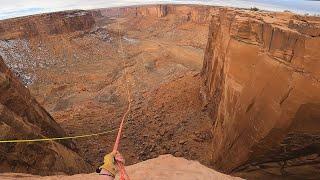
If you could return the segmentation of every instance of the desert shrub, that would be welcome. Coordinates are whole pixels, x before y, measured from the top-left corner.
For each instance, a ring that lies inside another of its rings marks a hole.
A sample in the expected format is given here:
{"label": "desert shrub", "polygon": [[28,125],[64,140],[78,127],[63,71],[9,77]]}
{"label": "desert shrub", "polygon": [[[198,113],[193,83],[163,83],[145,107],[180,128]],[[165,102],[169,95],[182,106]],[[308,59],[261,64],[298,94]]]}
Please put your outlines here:
{"label": "desert shrub", "polygon": [[258,11],[260,10],[256,7],[251,7],[250,10],[253,11]]}

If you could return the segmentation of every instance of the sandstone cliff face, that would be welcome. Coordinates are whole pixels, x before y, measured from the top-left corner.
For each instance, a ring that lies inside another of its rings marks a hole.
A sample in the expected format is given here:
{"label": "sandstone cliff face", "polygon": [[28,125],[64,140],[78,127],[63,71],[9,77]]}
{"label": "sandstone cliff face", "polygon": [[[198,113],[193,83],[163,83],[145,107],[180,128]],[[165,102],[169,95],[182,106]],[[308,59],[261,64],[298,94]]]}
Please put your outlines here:
{"label": "sandstone cliff face", "polygon": [[67,11],[63,12],[60,12],[29,16],[10,19],[0,21],[0,39],[5,40],[21,38],[31,38],[37,36],[42,36],[60,34],[77,31],[84,31],[89,30],[94,26],[95,22],[93,15],[93,13],[85,11]]}
{"label": "sandstone cliff face", "polygon": [[301,174],[299,168],[307,165],[309,169],[301,173],[312,175],[320,170],[315,167],[319,165],[320,139],[320,128],[319,124],[320,116],[320,54],[319,19],[302,20],[290,14],[258,13],[243,11],[236,11],[222,10],[218,15],[214,15],[210,25],[209,36],[202,73],[204,84],[202,94],[213,121],[213,146],[212,163],[219,169],[224,171],[255,170],[260,168],[270,169],[271,173],[286,174]]}
{"label": "sandstone cliff face", "polygon": [[[41,107],[35,99],[31,97],[30,93],[5,65],[1,57],[0,58],[0,140],[15,139],[29,139],[49,137],[60,137],[65,136],[64,132],[48,113]],[[44,175],[52,174],[56,172],[63,172],[72,174],[91,170],[91,167],[84,160],[71,150],[75,148],[71,141],[64,141],[62,145],[56,142],[22,143],[16,143],[0,144],[0,172],[19,172],[34,173]]]}
{"label": "sandstone cliff face", "polygon": [[139,17],[148,17],[159,18],[164,17],[168,15],[173,15],[184,20],[199,23],[209,23],[209,22],[211,18],[211,14],[214,14],[218,8],[216,7],[208,6],[186,5],[147,5],[145,6],[130,7],[114,8],[102,9],[100,10],[102,15],[110,17],[124,16]]}
{"label": "sandstone cliff face", "polygon": [[111,8],[101,9],[99,10],[103,16],[112,17],[118,17],[129,16],[133,17],[142,16],[161,17],[163,17],[167,15],[167,5],[153,5],[149,6],[131,6],[127,7]]}

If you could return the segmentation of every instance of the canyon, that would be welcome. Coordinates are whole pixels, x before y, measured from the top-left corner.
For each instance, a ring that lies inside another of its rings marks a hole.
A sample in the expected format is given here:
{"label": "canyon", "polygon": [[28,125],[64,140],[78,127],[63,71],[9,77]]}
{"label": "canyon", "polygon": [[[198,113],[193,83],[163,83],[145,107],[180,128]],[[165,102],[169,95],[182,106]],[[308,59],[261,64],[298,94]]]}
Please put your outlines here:
{"label": "canyon", "polygon": [[0,144],[0,172],[28,173],[42,175],[90,173],[101,164],[104,155],[112,150],[117,128],[127,107],[126,84],[129,88],[133,106],[126,121],[120,149],[129,165],[170,154],[199,162],[218,171],[248,179],[318,179],[319,175],[320,107],[320,53],[316,50],[320,45],[320,17],[298,15],[288,12],[274,12],[196,5],[149,5],[126,7],[68,11],[22,17],[0,21],[0,78],[1,140],[72,136],[110,131],[108,134],[64,141],[6,144]]}

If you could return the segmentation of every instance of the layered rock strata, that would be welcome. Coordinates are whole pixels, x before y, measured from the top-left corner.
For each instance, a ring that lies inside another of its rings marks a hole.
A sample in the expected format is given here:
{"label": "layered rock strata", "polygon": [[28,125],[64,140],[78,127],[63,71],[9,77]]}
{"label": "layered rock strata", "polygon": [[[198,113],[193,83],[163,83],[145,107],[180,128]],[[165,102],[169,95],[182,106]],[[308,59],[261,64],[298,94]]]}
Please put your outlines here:
{"label": "layered rock strata", "polygon": [[[202,94],[205,104],[210,113],[213,123],[213,145],[212,164],[217,168],[226,172],[261,169],[272,169],[272,173],[283,175],[287,173],[298,174],[311,174],[318,172],[320,145],[320,128],[319,124],[320,116],[320,53],[319,49],[320,45],[319,26],[320,22],[318,18],[306,18],[288,13],[266,13],[245,11],[221,10],[219,14],[212,17],[202,73],[204,84]],[[300,167],[304,168],[308,165],[308,170],[295,170]]]}
{"label": "layered rock strata", "polygon": [[94,17],[95,13],[90,12],[86,11],[82,11],[68,11],[52,13],[37,15],[22,17],[4,20],[0,21],[0,39],[3,40],[30,38],[34,37],[52,35],[68,33],[78,31],[88,31],[94,26],[95,22]]}

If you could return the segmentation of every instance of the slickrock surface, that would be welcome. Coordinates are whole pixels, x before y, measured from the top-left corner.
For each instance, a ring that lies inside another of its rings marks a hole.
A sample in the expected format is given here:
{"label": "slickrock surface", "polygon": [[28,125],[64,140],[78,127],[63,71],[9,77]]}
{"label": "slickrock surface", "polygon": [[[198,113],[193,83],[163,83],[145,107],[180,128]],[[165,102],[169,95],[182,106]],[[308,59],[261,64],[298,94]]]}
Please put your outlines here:
{"label": "slickrock surface", "polygon": [[[126,167],[127,172],[131,180],[178,180],[176,179],[191,180],[216,179],[223,180],[242,179],[223,174],[215,171],[206,167],[195,161],[189,161],[183,158],[177,158],[170,155],[162,155],[157,158],[148,160],[143,162]],[[57,180],[61,179],[66,180],[96,180],[103,179],[103,177],[96,174],[81,174],[70,176],[62,176],[64,175],[56,176],[50,176],[46,177],[34,176],[26,174],[0,174],[0,178],[4,180],[12,180],[17,178],[21,179],[36,180],[38,179],[43,180]]]}
{"label": "slickrock surface", "polygon": [[219,14],[214,16],[210,25],[209,38],[205,54],[205,60],[202,72],[202,76],[204,81],[203,94],[206,106],[210,112],[214,126],[213,131],[212,158],[214,167],[227,172],[242,171],[270,176],[275,175],[279,177],[298,178],[319,178],[320,128],[319,124],[320,116],[320,53],[319,49],[320,45],[320,18],[312,17],[303,17],[287,13],[267,13],[244,11],[221,10]]}
{"label": "slickrock surface", "polygon": [[[61,137],[66,135],[63,130],[43,108],[38,103],[30,94],[28,89],[14,76],[4,63],[0,56],[0,140],[15,139],[29,139],[49,137]],[[0,144],[0,172],[19,172],[34,173],[46,175],[53,173],[51,172],[59,171],[72,174],[91,170],[90,165],[85,162],[81,157],[71,150],[75,148],[73,143],[70,141],[65,141],[64,145],[54,142],[21,144],[17,143],[7,144]]]}

